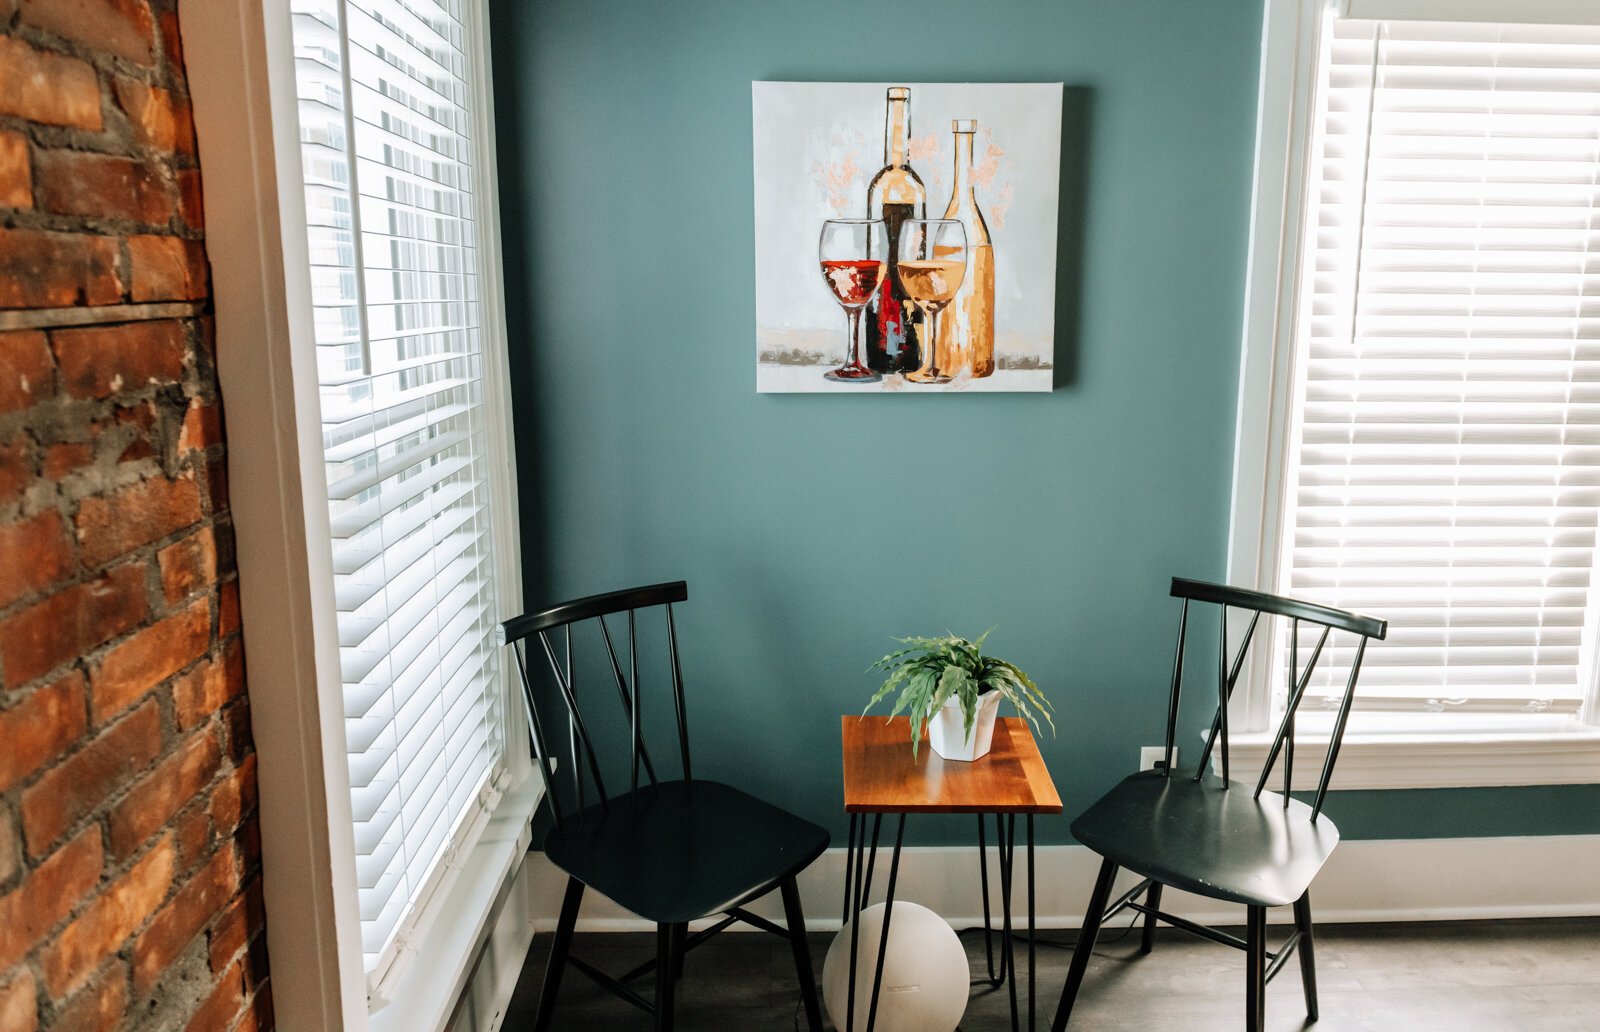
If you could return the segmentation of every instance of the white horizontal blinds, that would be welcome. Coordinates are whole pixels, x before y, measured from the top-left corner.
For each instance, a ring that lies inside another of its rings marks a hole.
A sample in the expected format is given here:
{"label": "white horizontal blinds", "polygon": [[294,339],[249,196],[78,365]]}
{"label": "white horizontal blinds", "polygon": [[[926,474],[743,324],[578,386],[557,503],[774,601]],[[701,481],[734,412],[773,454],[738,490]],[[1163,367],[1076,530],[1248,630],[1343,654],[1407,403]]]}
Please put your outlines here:
{"label": "white horizontal blinds", "polygon": [[[1390,619],[1390,639],[1366,651],[1357,703],[1371,708],[1515,713],[1576,711],[1585,692],[1600,490],[1600,28],[1343,20],[1333,22],[1323,57],[1298,348],[1297,456],[1289,483],[1292,517],[1285,543],[1286,588],[1296,595]],[[1328,706],[1343,688],[1354,642],[1325,656],[1313,692]]]}
{"label": "white horizontal blinds", "polygon": [[502,756],[498,675],[492,638],[494,614],[473,176],[474,158],[461,0],[296,0],[293,7],[326,466],[364,953],[369,972],[381,976],[453,852],[478,824]]}

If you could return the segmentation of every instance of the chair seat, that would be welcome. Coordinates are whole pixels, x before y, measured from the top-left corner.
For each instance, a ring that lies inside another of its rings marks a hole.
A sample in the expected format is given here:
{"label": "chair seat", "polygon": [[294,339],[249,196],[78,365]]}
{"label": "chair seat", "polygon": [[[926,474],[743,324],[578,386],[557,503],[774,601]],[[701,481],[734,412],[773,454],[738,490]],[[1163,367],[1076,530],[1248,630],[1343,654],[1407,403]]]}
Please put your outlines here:
{"label": "chair seat", "polygon": [[1188,776],[1163,777],[1158,771],[1144,771],[1124,779],[1071,825],[1074,838],[1109,860],[1158,882],[1212,898],[1255,906],[1282,906],[1296,901],[1306,890],[1339,840],[1338,830],[1324,813],[1313,823],[1309,806],[1266,790],[1255,800],[1250,786],[1208,775],[1198,781]]}
{"label": "chair seat", "polygon": [[563,820],[545,839],[544,850],[553,864],[634,914],[658,924],[678,924],[719,913],[769,891],[811,863],[825,851],[830,837],[825,829],[723,783],[696,781],[667,781],[610,799],[608,812],[597,804]]}

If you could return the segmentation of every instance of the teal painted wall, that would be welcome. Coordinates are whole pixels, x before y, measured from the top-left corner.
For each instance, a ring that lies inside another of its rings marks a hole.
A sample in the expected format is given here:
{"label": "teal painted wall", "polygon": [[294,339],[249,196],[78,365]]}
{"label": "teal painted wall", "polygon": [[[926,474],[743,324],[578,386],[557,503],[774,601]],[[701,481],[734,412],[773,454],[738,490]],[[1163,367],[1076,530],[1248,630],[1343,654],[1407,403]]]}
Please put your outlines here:
{"label": "teal painted wall", "polygon": [[[862,671],[898,634],[994,630],[992,649],[1031,672],[1057,703],[1060,734],[1043,747],[1072,815],[1136,766],[1138,746],[1159,741],[1175,609],[1164,593],[1169,576],[1223,577],[1260,30],[1260,1],[927,0],[911,6],[925,30],[889,47],[903,5],[743,0],[503,0],[493,5],[501,183],[528,598],[538,602],[656,580],[687,578],[692,600],[682,612],[697,775],[726,778],[841,831],[838,714],[858,710],[875,682]],[[759,396],[754,392],[750,82],[755,79],[840,80],[1065,81],[1056,392],[1034,396],[887,397]],[[1339,793],[1329,808],[1350,838],[1600,832],[1600,790],[1584,788]],[[906,552],[872,554],[859,546],[861,527],[902,527]],[[917,841],[966,841],[970,825],[924,820],[907,831]],[[1067,841],[1066,818],[1041,822],[1041,841]],[[1181,742],[1192,743],[1202,717],[1196,705]]]}

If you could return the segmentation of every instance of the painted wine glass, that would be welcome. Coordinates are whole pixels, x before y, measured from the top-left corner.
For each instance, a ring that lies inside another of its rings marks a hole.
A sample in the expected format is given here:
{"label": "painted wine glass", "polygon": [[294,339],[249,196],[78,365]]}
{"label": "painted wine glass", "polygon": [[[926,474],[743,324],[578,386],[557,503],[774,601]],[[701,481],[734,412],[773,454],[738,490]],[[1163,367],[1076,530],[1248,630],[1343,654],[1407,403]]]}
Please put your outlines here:
{"label": "painted wine glass", "polygon": [[889,261],[886,226],[881,219],[835,219],[824,222],[819,241],[819,258],[823,279],[847,316],[848,337],[844,364],[824,374],[826,379],[839,382],[866,383],[881,381],[881,376],[860,361],[860,328],[862,311],[877,291]]}
{"label": "painted wine glass", "polygon": [[[964,224],[954,219],[908,219],[901,226],[898,241],[897,267],[899,279],[906,293],[927,315],[927,339],[930,344],[938,339],[940,313],[954,298],[966,274],[968,258],[968,244]],[[908,381],[925,384],[949,383],[954,371],[941,369],[937,363],[937,347],[923,346],[921,367],[907,374]]]}

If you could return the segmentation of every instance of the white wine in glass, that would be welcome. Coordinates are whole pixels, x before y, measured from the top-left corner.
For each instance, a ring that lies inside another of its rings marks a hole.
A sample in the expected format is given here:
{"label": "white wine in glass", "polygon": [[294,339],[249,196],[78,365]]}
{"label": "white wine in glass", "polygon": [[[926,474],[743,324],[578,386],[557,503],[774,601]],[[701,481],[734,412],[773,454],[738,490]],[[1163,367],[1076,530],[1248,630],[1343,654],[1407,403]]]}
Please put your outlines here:
{"label": "white wine in glass", "polygon": [[[965,228],[960,221],[948,219],[909,219],[902,225],[898,241],[897,269],[900,281],[907,295],[926,313],[928,320],[927,342],[937,341],[940,314],[956,295],[967,270],[968,250]],[[909,381],[926,384],[948,383],[952,378],[952,371],[942,370],[937,363],[937,349],[931,345],[922,348],[922,366],[906,375]]]}
{"label": "white wine in glass", "polygon": [[868,383],[880,381],[882,376],[859,361],[861,311],[875,295],[884,276],[889,258],[885,223],[878,219],[836,219],[825,221],[819,240],[819,263],[824,280],[836,301],[846,310],[848,337],[844,365],[823,374],[826,379],[839,382]]}

